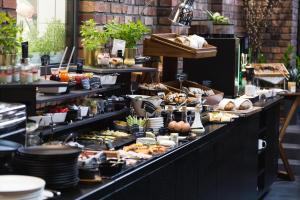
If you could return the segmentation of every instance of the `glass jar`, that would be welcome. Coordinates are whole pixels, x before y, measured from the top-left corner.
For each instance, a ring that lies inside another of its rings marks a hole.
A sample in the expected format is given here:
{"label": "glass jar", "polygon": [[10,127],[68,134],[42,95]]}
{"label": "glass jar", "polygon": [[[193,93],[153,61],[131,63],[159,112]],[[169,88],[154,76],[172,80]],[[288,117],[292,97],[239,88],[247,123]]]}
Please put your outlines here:
{"label": "glass jar", "polygon": [[59,77],[61,82],[68,82],[69,80],[69,75],[68,71],[66,67],[61,67],[59,71]]}
{"label": "glass jar", "polygon": [[20,80],[21,66],[19,65],[17,65],[13,67],[13,82],[20,82]]}
{"label": "glass jar", "polygon": [[12,67],[8,66],[1,66],[0,69],[0,83],[3,84],[11,83],[12,81]]}
{"label": "glass jar", "polygon": [[32,65],[32,72],[33,78],[33,82],[39,81],[40,79],[40,66],[38,65]]}
{"label": "glass jar", "polygon": [[51,68],[51,73],[50,80],[56,81],[60,81],[59,74],[59,68]]}
{"label": "glass jar", "polygon": [[20,79],[21,83],[25,84],[32,83],[33,81],[33,75],[31,66],[27,65],[25,65],[21,67]]}
{"label": "glass jar", "polygon": [[5,84],[6,82],[6,73],[5,75],[6,67],[4,66],[0,66],[0,84]]}

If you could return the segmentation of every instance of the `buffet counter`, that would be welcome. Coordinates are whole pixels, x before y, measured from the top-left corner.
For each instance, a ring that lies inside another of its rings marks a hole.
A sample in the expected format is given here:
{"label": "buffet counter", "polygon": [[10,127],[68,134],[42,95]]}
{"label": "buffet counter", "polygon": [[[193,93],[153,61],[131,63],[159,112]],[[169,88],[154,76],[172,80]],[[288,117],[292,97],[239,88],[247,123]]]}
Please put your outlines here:
{"label": "buffet counter", "polygon": [[[191,200],[196,199],[221,200],[231,200],[235,199],[252,200],[257,199],[268,190],[269,186],[273,183],[276,178],[278,153],[279,108],[281,98],[277,97],[258,104],[264,108],[255,112],[235,120],[236,121],[226,124],[209,124],[205,126],[206,131],[204,135],[196,138],[195,140],[184,143],[162,155],[152,158],[124,171],[118,176],[111,179],[103,179],[101,184],[80,184],[74,188],[62,191],[62,195],[57,199],[117,199],[141,199],[145,200],[160,199],[180,200],[185,199]],[[264,152],[258,151],[258,139],[264,139],[267,143],[267,147]]]}

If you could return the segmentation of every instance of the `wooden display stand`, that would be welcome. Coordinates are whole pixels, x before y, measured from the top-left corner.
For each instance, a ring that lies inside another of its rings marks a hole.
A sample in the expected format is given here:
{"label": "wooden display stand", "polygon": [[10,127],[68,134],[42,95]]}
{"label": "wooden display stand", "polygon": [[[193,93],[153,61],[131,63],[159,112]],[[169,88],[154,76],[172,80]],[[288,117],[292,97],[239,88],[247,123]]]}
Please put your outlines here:
{"label": "wooden display stand", "polygon": [[209,45],[206,47],[199,49],[192,48],[174,41],[174,39],[179,35],[172,33],[166,33],[162,34],[153,34],[150,39],[145,39],[143,46],[144,48],[142,53],[146,56],[163,56],[163,81],[171,81],[176,80],[176,77],[178,65],[178,58],[193,58],[197,59],[204,58],[215,57],[217,53],[217,48],[211,45]]}

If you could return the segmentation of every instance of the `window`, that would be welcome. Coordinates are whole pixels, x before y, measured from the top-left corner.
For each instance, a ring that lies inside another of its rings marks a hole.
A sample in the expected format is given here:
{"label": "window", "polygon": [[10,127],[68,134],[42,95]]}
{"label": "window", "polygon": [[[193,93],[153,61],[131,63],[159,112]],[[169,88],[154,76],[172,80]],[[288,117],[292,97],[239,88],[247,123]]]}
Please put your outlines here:
{"label": "window", "polygon": [[[75,26],[76,22],[76,0],[17,0],[17,23],[22,26],[23,30],[22,36],[24,41],[29,41],[29,54],[32,62],[37,63],[41,63],[40,57],[44,55],[50,55],[50,63],[52,64],[59,63],[62,57],[65,46],[68,46],[71,50],[74,44],[76,47],[76,36],[75,32],[76,28]],[[68,59],[67,55],[65,59]]]}

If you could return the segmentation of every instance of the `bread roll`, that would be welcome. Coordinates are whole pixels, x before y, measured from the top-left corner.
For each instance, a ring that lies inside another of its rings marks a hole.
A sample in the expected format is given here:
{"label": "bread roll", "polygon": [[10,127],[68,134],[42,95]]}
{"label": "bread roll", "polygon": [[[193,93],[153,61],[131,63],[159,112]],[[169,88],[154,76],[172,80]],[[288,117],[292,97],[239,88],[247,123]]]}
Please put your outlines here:
{"label": "bread roll", "polygon": [[190,47],[198,49],[207,46],[207,42],[204,38],[194,34],[195,35],[190,35],[188,38],[190,42]]}
{"label": "bread roll", "polygon": [[190,46],[190,41],[187,36],[180,36],[175,38],[175,42],[177,42],[184,45],[189,46]]}
{"label": "bread roll", "polygon": [[252,106],[251,102],[247,101],[244,101],[239,107],[238,109],[241,110],[247,110],[251,108]]}
{"label": "bread roll", "polygon": [[235,104],[233,102],[229,102],[225,105],[224,110],[227,111],[231,111],[235,108]]}

